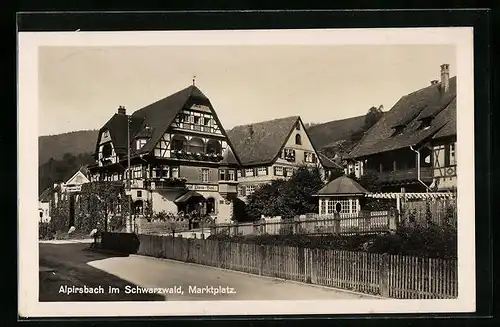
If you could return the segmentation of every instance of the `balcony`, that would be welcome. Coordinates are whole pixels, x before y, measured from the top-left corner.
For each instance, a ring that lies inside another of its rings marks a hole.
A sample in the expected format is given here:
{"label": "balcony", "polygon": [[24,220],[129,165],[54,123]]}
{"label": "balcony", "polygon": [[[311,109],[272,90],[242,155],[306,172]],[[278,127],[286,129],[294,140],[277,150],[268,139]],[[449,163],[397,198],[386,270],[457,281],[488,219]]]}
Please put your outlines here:
{"label": "balcony", "polygon": [[171,157],[174,158],[185,160],[201,161],[206,162],[218,162],[222,161],[223,157],[221,154],[215,154],[195,153],[183,151],[177,151],[173,150],[171,153]]}
{"label": "balcony", "polygon": [[[417,180],[418,176],[418,168],[412,168],[410,169],[406,169],[387,172],[383,172],[378,174],[380,182],[388,183],[393,182],[397,182],[413,180]],[[421,173],[420,179],[424,182],[431,183],[433,178],[433,171],[432,167],[420,167],[420,175]]]}
{"label": "balcony", "polygon": [[182,178],[153,178],[146,180],[144,183],[145,187],[151,189],[151,190],[172,189],[182,189],[186,188],[186,180]]}

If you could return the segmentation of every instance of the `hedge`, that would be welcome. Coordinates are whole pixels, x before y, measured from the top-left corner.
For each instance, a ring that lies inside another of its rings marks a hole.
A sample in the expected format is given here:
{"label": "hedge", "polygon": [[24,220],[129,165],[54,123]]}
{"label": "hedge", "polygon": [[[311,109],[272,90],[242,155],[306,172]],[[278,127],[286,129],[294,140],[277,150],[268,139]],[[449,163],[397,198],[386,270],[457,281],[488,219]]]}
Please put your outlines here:
{"label": "hedge", "polygon": [[455,228],[450,226],[442,227],[433,226],[428,228],[408,227],[400,227],[395,234],[376,234],[336,235],[321,236],[307,235],[260,235],[230,236],[223,234],[217,234],[209,236],[208,239],[230,242],[249,243],[263,245],[274,245],[289,246],[305,248],[314,248],[333,249],[355,251],[363,251],[375,253],[384,253],[436,258],[457,258],[457,233]]}

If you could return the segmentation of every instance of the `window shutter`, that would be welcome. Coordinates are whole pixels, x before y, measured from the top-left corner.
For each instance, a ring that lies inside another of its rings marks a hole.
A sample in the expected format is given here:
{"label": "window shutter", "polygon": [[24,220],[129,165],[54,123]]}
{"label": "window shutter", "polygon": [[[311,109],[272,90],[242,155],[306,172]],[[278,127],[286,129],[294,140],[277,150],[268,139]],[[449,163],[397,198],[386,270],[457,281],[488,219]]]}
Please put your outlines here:
{"label": "window shutter", "polygon": [[449,166],[450,164],[450,145],[448,145],[445,147],[444,156],[445,156],[444,159],[444,164],[445,166]]}
{"label": "window shutter", "polygon": [[253,168],[253,174],[254,176],[258,176],[258,169],[257,168]]}
{"label": "window shutter", "polygon": [[277,173],[277,167],[274,166],[273,169],[273,173],[276,177]]}
{"label": "window shutter", "polygon": [[265,167],[265,171],[266,175],[269,175],[269,167]]}
{"label": "window shutter", "polygon": [[241,186],[241,190],[242,196],[246,196],[246,186]]}
{"label": "window shutter", "polygon": [[307,162],[307,152],[304,152],[304,162]]}
{"label": "window shutter", "polygon": [[312,154],[312,159],[313,163],[317,163],[317,158],[315,154]]}
{"label": "window shutter", "polygon": [[208,181],[211,182],[212,182],[212,170],[208,170]]}

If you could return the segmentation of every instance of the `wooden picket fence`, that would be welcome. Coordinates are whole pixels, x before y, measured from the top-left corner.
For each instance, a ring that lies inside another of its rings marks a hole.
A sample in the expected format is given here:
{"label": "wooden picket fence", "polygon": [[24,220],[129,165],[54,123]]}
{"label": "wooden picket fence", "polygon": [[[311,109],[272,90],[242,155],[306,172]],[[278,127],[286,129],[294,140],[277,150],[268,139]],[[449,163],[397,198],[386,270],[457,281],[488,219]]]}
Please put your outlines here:
{"label": "wooden picket fence", "polygon": [[390,298],[405,299],[431,299],[454,298],[458,296],[457,267],[457,260],[435,259],[339,250],[315,249],[281,246],[248,244],[199,239],[153,235],[139,235],[140,243],[138,254],[200,264],[245,272],[258,275],[273,277],[356,291]]}

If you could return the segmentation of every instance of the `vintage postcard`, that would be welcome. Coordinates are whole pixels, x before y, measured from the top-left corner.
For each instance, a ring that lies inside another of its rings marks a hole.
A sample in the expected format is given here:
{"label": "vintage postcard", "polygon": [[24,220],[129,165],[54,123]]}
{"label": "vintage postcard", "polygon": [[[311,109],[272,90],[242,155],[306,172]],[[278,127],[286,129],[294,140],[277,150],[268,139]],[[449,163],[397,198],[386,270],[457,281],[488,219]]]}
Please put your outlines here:
{"label": "vintage postcard", "polygon": [[263,315],[475,312],[474,132],[473,45],[472,28],[396,29],[101,32],[47,32],[19,33],[19,211],[19,314],[25,317]]}

